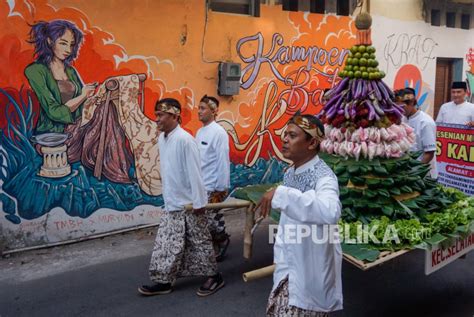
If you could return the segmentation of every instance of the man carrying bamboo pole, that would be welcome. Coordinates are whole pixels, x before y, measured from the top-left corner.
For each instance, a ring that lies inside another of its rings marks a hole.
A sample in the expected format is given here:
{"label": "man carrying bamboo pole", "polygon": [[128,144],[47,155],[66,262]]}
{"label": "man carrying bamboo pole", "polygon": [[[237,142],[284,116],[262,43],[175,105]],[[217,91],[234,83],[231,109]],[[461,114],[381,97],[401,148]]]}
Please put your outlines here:
{"label": "man carrying bamboo pole", "polygon": [[[205,214],[205,207],[207,203],[207,197],[202,178],[197,144],[193,137],[180,127],[181,104],[176,100],[171,98],[166,98],[157,102],[155,108],[158,119],[157,124],[161,132],[158,141],[160,154],[161,172],[163,187],[164,211],[159,224],[149,270],[151,280],[156,284],[140,286],[138,291],[145,296],[168,294],[172,291],[172,285],[178,277],[191,276],[204,276],[209,277],[197,292],[197,296],[210,296],[225,285],[221,274],[217,272],[217,267],[212,245],[211,237],[207,228],[207,218]],[[192,212],[185,211],[185,205],[192,204]]]}
{"label": "man carrying bamboo pole", "polygon": [[[198,110],[199,119],[204,126],[197,131],[196,138],[199,148],[204,185],[208,195],[208,199],[209,203],[218,203],[223,201],[227,196],[230,185],[230,170],[229,147],[229,140],[226,131],[215,120],[220,102],[214,97],[205,95],[201,98]],[[226,232],[223,214],[216,210],[208,210],[208,227],[211,234],[216,254],[216,259],[218,263],[223,260],[230,242],[230,237]]]}
{"label": "man carrying bamboo pole", "polygon": [[[341,208],[337,178],[332,171],[318,156],[319,147],[324,135],[324,127],[317,117],[297,113],[289,122],[283,138],[282,155],[294,163],[284,174],[283,184],[265,194],[258,205],[263,216],[267,216],[271,208],[279,209],[281,213],[274,249],[274,259],[275,267],[273,288],[267,304],[267,316],[328,316],[329,312],[342,309],[343,302],[341,276],[342,252],[335,230],[330,230],[330,225],[336,225],[340,216]],[[296,231],[296,239],[288,239],[293,236]],[[324,231],[329,232],[324,239]]]}

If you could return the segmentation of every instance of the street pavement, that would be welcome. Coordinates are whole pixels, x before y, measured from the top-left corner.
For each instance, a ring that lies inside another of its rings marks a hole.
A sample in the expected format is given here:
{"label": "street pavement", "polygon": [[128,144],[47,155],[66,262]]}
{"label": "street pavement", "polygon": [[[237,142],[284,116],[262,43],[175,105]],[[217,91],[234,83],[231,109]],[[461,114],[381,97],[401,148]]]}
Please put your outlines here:
{"label": "street pavement", "polygon": [[[189,278],[178,280],[173,293],[164,296],[142,297],[137,292],[137,286],[148,282],[147,270],[156,227],[56,248],[19,253],[0,260],[0,316],[227,316],[264,316],[266,303],[272,284],[271,276],[245,284],[241,277],[243,272],[272,264],[272,246],[268,244],[267,229],[265,225],[257,229],[252,260],[245,261],[242,256],[242,233],[244,214],[230,215],[228,222],[231,226],[232,242],[226,259],[219,267],[226,281],[226,286],[216,294],[206,298],[200,298],[195,293],[203,279]],[[343,262],[344,310],[331,315],[336,317],[347,316],[430,316],[474,317],[474,254],[469,254],[466,259],[457,261],[428,276],[424,276],[424,253],[417,250],[404,255],[383,265],[364,272],[348,263]]]}

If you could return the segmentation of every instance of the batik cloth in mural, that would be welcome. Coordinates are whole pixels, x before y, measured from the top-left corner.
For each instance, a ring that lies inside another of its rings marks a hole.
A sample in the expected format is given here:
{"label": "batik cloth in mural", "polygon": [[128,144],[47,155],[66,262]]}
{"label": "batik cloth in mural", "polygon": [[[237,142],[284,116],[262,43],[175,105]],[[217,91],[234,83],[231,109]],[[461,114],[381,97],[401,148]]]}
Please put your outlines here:
{"label": "batik cloth in mural", "polygon": [[[134,161],[136,178],[141,189],[149,195],[160,195],[162,190],[158,144],[157,145],[159,132],[155,122],[146,117],[140,108],[138,96],[139,95],[140,81],[137,75],[112,77],[119,83],[119,89],[112,91],[109,111],[107,119],[105,159],[103,173],[108,179],[118,182],[130,182],[128,174],[129,170]],[[81,121],[70,127],[69,131],[73,136],[69,142],[69,147],[73,161],[81,160],[85,166],[93,169],[97,152],[98,142],[104,107],[106,100],[107,91],[104,82],[99,88],[96,94],[85,102],[83,109]],[[127,139],[129,147],[125,145]]]}
{"label": "batik cloth in mural", "polygon": [[318,312],[304,309],[289,305],[288,276],[280,281],[279,285],[272,291],[268,300],[267,308],[266,312],[267,316],[310,317],[329,317],[329,314],[325,312]]}
{"label": "batik cloth in mural", "polygon": [[117,110],[112,104],[108,105],[109,111],[105,112],[105,101],[102,101],[100,105],[94,113],[90,121],[85,125],[81,125],[81,121],[80,117],[74,124],[67,125],[64,133],[68,133],[72,136],[66,141],[68,158],[70,163],[79,162],[90,170],[94,170],[97,160],[102,123],[105,119],[105,137],[104,158],[102,164],[102,175],[109,180],[118,183],[132,183],[129,174],[129,170],[133,163],[133,157],[131,151],[126,145],[126,137],[122,128],[118,120]]}
{"label": "batik cloth in mural", "polygon": [[212,246],[211,237],[207,228],[207,219],[205,215],[197,215],[191,212],[179,211],[173,212],[164,212],[159,222],[158,229],[150,264],[149,272],[151,280],[157,283],[173,283],[178,277],[195,276],[214,276],[217,272],[217,268],[214,251]]}

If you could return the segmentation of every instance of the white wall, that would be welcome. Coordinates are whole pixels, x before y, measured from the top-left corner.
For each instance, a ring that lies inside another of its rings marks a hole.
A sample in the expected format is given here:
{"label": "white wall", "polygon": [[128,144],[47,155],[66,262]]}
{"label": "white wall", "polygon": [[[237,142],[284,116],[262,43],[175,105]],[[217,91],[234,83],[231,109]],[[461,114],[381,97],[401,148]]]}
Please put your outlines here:
{"label": "white wall", "polygon": [[465,30],[457,28],[435,27],[422,21],[402,21],[378,15],[373,15],[372,36],[373,41],[376,48],[376,54],[380,64],[379,68],[385,71],[387,75],[384,80],[391,87],[393,87],[395,78],[399,70],[406,64],[411,64],[417,67],[421,72],[423,84],[421,93],[428,92],[427,105],[422,109],[433,116],[433,106],[436,68],[436,58],[440,57],[449,58],[463,58],[463,80],[466,76],[465,73],[469,68],[466,58],[469,48],[474,47],[474,29],[469,30]]}

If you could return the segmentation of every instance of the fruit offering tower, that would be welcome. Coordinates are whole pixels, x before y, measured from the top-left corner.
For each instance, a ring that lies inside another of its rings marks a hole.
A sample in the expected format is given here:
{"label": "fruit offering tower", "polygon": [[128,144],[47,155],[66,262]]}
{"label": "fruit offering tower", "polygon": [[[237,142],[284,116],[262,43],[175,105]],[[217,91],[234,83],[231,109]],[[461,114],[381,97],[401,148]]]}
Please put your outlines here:
{"label": "fruit offering tower", "polygon": [[318,116],[325,125],[326,138],[321,144],[321,151],[329,155],[323,155],[338,176],[343,212],[342,216],[345,221],[359,221],[366,222],[384,215],[392,219],[422,217],[428,213],[439,210],[452,202],[437,188],[436,181],[429,177],[430,166],[417,160],[420,153],[408,153],[415,140],[414,129],[402,122],[403,108],[394,102],[394,93],[383,81],[385,74],[378,69],[376,50],[371,43],[371,16],[367,13],[361,13],[356,17],[357,43],[351,48],[344,70],[339,73],[342,78],[334,88],[327,92],[329,99]]}

